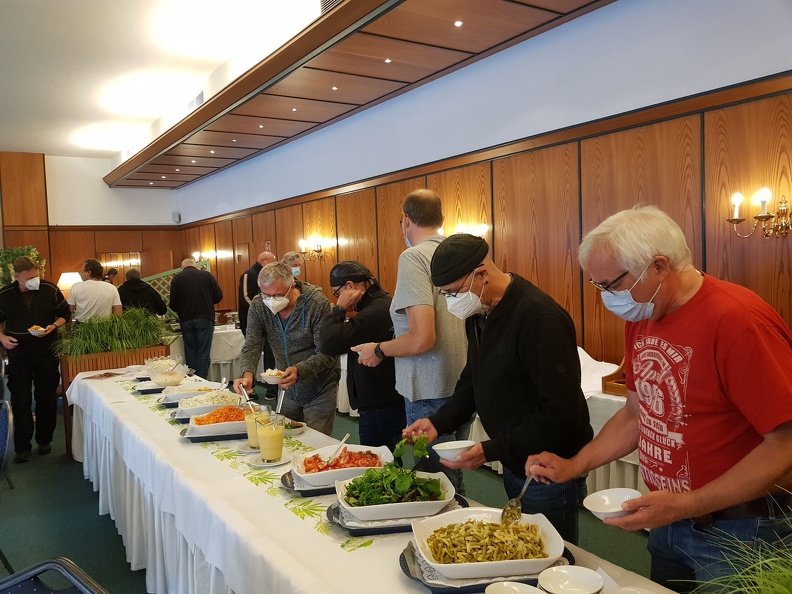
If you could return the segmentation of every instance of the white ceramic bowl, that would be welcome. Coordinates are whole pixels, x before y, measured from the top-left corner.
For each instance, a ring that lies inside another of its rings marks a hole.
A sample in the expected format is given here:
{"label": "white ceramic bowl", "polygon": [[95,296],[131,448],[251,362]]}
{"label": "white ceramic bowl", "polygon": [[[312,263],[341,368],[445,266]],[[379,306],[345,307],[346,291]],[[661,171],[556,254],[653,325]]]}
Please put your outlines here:
{"label": "white ceramic bowl", "polygon": [[518,582],[504,581],[506,582],[496,582],[487,586],[485,590],[485,594],[542,594],[542,591],[535,587],[530,585]]}
{"label": "white ceramic bowl", "polygon": [[184,365],[177,365],[172,369],[150,369],[150,377],[153,382],[160,386],[166,387],[179,385],[184,379],[187,373],[187,367]]}
{"label": "white ceramic bowl", "polygon": [[[310,485],[317,487],[335,485],[336,480],[346,480],[362,474],[368,468],[364,467],[344,468],[312,473],[305,473],[304,460],[316,454],[322,459],[326,459],[336,451],[338,444],[317,449],[308,453],[302,452],[293,454],[292,461],[292,472]],[[349,451],[359,452],[369,450],[376,454],[382,464],[393,461],[392,452],[385,446],[375,447],[352,444],[345,444]]]}
{"label": "white ceramic bowl", "polygon": [[456,459],[460,454],[470,449],[477,442],[470,440],[462,440],[458,441],[454,441],[438,443],[431,446],[438,455],[441,458],[452,461]]}
{"label": "white ceramic bowl", "polygon": [[633,513],[622,509],[621,504],[626,501],[634,498],[641,497],[641,493],[635,489],[625,488],[613,488],[596,492],[589,495],[584,499],[583,503],[584,507],[593,513],[597,518],[602,519],[626,516],[626,515]]}
{"label": "white ceramic bowl", "polygon": [[429,548],[427,540],[434,531],[445,526],[462,523],[469,519],[492,523],[500,523],[502,509],[498,508],[473,507],[454,510],[412,522],[412,528],[419,552],[437,572],[451,579],[461,579],[536,574],[556,562],[563,552],[564,544],[558,532],[542,514],[523,514],[519,523],[538,525],[545,552],[549,557],[538,559],[512,560],[450,564],[441,564],[436,562]]}
{"label": "white ceramic bowl", "polygon": [[552,567],[540,572],[538,579],[539,588],[550,594],[597,594],[604,588],[604,580],[596,571],[580,566],[569,565]]}
{"label": "white ceramic bowl", "polygon": [[284,427],[284,435],[291,437],[297,436],[301,434],[305,431],[306,425],[304,422],[292,421],[287,420],[287,424],[290,422],[294,423],[298,423],[301,425],[298,427],[292,428]]}
{"label": "white ceramic bowl", "polygon": [[439,479],[444,499],[435,501],[416,502],[394,503],[366,506],[351,506],[345,500],[347,486],[352,482],[354,478],[343,481],[335,481],[336,491],[340,506],[359,520],[368,521],[420,517],[433,515],[441,511],[453,499],[455,492],[453,485],[444,473],[428,473],[417,471],[416,475],[421,478]]}
{"label": "white ceramic bowl", "polygon": [[44,328],[37,330],[30,328],[29,327],[28,332],[32,335],[38,337],[42,335],[46,332],[46,329]]}
{"label": "white ceramic bowl", "polygon": [[277,384],[283,379],[283,374],[279,375],[266,375],[264,372],[259,374],[263,382],[267,383],[272,385]]}

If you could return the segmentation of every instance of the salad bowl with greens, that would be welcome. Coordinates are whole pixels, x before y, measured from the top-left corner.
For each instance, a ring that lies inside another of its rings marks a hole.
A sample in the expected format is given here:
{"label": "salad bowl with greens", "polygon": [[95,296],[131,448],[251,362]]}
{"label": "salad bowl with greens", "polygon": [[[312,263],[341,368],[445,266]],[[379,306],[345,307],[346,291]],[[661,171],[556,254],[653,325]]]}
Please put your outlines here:
{"label": "salad bowl with greens", "polygon": [[415,472],[401,468],[391,462],[380,468],[372,468],[356,478],[335,482],[340,507],[359,520],[365,521],[399,519],[434,515],[446,507],[455,496],[455,489],[444,473]]}

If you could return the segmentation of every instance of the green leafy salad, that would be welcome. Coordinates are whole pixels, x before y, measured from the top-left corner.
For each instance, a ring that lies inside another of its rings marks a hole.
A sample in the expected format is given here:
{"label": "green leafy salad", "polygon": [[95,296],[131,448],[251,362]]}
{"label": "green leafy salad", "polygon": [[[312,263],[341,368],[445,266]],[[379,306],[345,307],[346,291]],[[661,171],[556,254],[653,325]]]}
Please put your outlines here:
{"label": "green leafy salad", "polygon": [[431,501],[441,500],[444,498],[439,479],[419,478],[414,471],[401,468],[393,463],[388,463],[381,468],[370,468],[362,475],[352,480],[347,486],[345,500],[350,506],[357,507],[394,503]]}

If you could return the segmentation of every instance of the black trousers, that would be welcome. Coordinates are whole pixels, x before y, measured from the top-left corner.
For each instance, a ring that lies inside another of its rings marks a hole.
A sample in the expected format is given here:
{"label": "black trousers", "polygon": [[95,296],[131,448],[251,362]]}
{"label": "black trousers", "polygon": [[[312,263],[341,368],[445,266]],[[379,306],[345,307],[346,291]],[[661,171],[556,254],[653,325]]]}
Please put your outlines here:
{"label": "black trousers", "polygon": [[31,441],[34,436],[34,423],[32,409],[32,402],[35,388],[36,415],[35,428],[35,440],[39,445],[49,444],[52,440],[57,418],[57,390],[60,380],[58,361],[51,350],[52,342],[38,339],[34,337],[23,337],[15,348],[7,351],[9,363],[7,368],[8,384],[14,417],[14,446],[17,453],[31,451]]}

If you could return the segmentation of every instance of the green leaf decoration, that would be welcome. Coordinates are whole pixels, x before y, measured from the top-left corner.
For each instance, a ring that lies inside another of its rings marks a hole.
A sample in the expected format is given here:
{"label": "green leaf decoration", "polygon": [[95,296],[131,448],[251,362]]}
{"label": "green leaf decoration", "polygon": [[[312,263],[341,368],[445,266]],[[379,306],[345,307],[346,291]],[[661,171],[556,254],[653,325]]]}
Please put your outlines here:
{"label": "green leaf decoration", "polygon": [[373,545],[373,540],[364,540],[365,537],[351,537],[341,544],[342,549],[348,552],[350,552],[366,547]]}
{"label": "green leaf decoration", "polygon": [[286,504],[287,509],[302,519],[322,517],[321,516],[326,512],[327,506],[309,499],[301,498],[299,500],[296,498]]}

